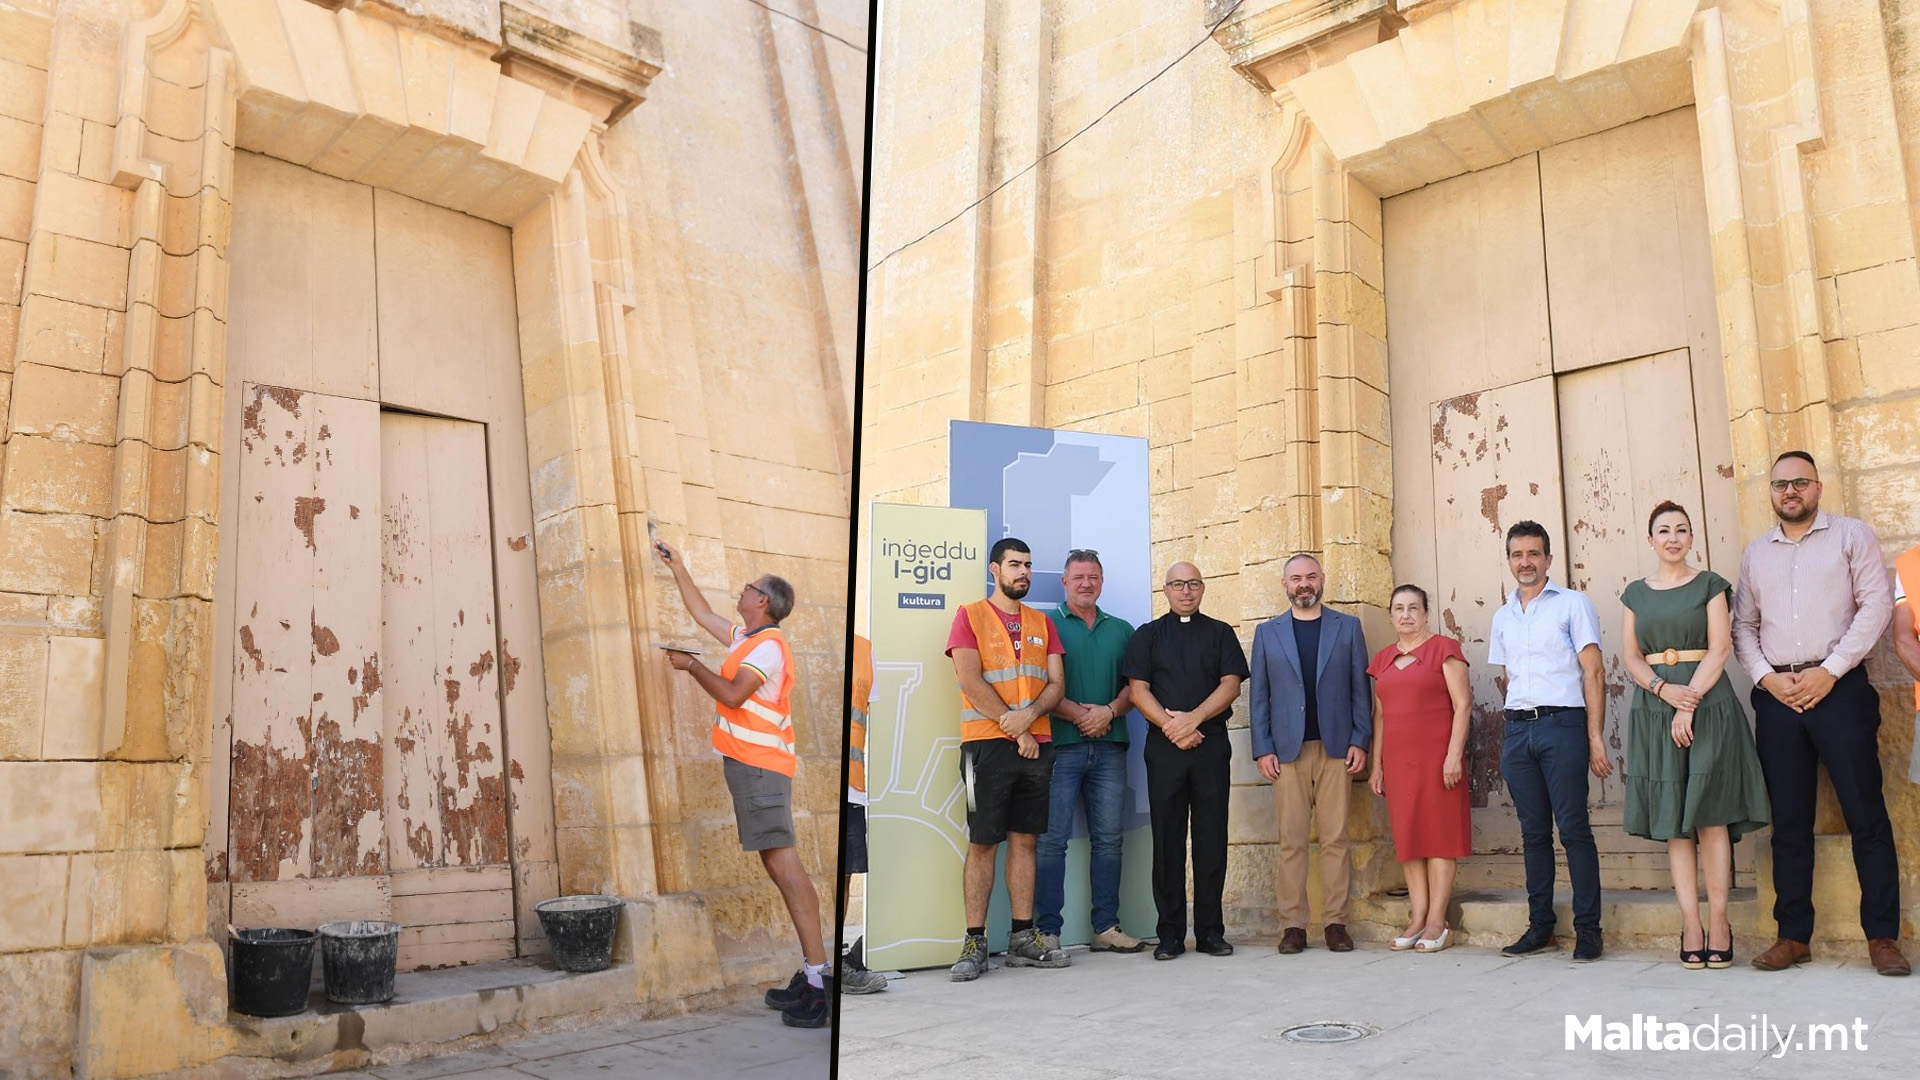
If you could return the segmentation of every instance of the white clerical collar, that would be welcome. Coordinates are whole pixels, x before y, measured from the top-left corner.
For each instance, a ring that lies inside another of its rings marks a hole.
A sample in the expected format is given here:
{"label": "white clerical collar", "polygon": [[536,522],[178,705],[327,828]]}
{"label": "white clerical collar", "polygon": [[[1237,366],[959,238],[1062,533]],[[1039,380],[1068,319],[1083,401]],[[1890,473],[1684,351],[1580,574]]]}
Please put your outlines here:
{"label": "white clerical collar", "polygon": [[1179,621],[1184,624],[1185,623],[1191,623],[1192,616],[1178,616]]}

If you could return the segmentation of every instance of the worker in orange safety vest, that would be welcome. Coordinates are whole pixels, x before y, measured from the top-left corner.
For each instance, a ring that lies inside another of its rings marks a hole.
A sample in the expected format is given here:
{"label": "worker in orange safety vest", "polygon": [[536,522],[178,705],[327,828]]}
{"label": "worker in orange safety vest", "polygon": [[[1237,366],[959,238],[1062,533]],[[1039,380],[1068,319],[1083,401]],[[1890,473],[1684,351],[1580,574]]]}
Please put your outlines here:
{"label": "worker in orange safety vest", "polygon": [[743,586],[735,602],[739,625],[714,612],[676,549],[656,539],[655,553],[670,569],[682,601],[696,623],[728,648],[719,669],[709,668],[695,651],[668,648],[667,660],[675,670],[688,673],[715,703],[710,736],[732,798],[742,850],[757,852],[770,879],[782,894],[804,955],[803,965],[786,988],[769,989],[764,1000],[792,1027],[822,1027],[832,1011],[826,990],[827,964],[817,892],[799,856],[792,814],[792,784],[797,762],[791,712],[795,667],[791,651],[779,624],[794,608],[794,591],[787,581],[769,573]]}

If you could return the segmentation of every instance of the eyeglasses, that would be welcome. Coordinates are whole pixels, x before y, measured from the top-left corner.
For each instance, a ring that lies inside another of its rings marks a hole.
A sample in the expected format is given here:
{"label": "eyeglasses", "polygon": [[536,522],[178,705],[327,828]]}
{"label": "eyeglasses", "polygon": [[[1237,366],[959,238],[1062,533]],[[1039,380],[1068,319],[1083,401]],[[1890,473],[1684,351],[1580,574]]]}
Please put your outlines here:
{"label": "eyeglasses", "polygon": [[1067,562],[1086,560],[1098,561],[1099,557],[1097,550],[1089,548],[1075,548],[1068,551],[1066,557]]}
{"label": "eyeglasses", "polygon": [[764,597],[770,599],[770,595],[767,591],[752,583],[747,583],[744,587],[759,593]]}
{"label": "eyeglasses", "polygon": [[1792,479],[1773,480],[1769,485],[1774,493],[1784,493],[1790,489],[1796,492],[1803,492],[1810,486],[1820,481],[1809,478],[1796,478]]}
{"label": "eyeglasses", "polygon": [[1183,580],[1170,580],[1164,583],[1168,589],[1182,590],[1197,590],[1204,587],[1204,581],[1200,579],[1187,579]]}

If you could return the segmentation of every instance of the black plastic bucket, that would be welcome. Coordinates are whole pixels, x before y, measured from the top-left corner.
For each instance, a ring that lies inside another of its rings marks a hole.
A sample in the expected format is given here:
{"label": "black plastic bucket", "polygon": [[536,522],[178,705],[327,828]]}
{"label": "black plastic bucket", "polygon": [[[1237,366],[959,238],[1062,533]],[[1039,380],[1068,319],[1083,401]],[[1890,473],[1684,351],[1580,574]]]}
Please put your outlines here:
{"label": "black plastic bucket", "polygon": [[601,970],[610,966],[615,936],[624,902],[617,897],[589,894],[564,896],[539,903],[536,907],[544,931],[552,947],[555,961],[560,970],[571,972],[588,972]]}
{"label": "black plastic bucket", "polygon": [[377,1004],[393,998],[399,924],[378,919],[325,922],[317,929],[321,942],[326,995],[329,1001],[341,1004]]}
{"label": "black plastic bucket", "polygon": [[307,1009],[312,971],[312,955],[316,934],[307,930],[278,928],[236,929],[230,935],[232,974],[230,994],[232,1008],[238,1012],[261,1017],[279,1017],[297,1014]]}

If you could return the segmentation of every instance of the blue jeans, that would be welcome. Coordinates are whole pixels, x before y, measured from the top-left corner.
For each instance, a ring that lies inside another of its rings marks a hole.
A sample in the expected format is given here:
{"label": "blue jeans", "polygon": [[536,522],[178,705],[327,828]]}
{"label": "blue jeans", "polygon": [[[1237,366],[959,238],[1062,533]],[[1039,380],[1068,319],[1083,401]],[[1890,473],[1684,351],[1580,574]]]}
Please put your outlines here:
{"label": "blue jeans", "polygon": [[1556,823],[1567,860],[1573,895],[1574,928],[1599,930],[1601,906],[1597,849],[1588,817],[1588,778],[1590,756],[1584,707],[1547,714],[1538,720],[1507,720],[1500,768],[1521,824],[1530,926],[1550,928],[1556,923],[1553,900],[1555,867],[1553,833]]}
{"label": "blue jeans", "polygon": [[1118,924],[1122,840],[1121,831],[1127,764],[1127,745],[1113,742],[1089,741],[1055,747],[1048,831],[1038,839],[1035,896],[1036,924],[1041,933],[1060,934],[1065,890],[1066,851],[1073,832],[1076,807],[1084,800],[1089,833],[1093,931],[1097,933]]}

